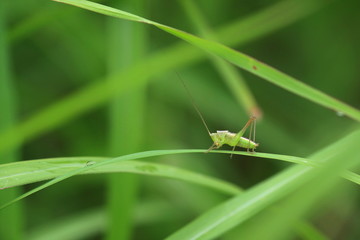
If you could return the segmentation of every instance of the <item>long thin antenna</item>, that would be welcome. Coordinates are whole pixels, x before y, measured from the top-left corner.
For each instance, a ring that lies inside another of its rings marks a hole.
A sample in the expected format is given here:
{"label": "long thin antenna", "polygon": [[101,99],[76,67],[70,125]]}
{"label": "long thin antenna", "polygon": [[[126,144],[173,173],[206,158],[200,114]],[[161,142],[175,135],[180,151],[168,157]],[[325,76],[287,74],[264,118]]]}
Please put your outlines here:
{"label": "long thin antenna", "polygon": [[181,77],[179,73],[176,72],[187,93],[189,96],[192,104],[202,121],[209,135],[211,136],[210,133],[210,131],[203,117],[196,104],[195,103],[194,99],[190,91],[185,83]]}

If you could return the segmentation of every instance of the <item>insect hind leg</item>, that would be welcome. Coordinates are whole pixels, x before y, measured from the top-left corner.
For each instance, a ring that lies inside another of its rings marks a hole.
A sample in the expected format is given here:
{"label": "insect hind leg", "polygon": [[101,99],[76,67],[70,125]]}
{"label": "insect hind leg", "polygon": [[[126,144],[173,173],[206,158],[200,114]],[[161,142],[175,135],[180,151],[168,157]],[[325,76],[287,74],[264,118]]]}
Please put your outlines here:
{"label": "insect hind leg", "polygon": [[236,145],[232,148],[232,152],[230,156],[230,159],[232,159],[233,155],[234,150],[235,152]]}
{"label": "insect hind leg", "polygon": [[250,141],[253,141],[255,144],[256,130],[256,117],[252,117],[253,120],[250,125],[249,141],[248,145],[247,152],[252,153],[254,154],[255,152],[255,146],[253,149],[252,147],[250,152]]}

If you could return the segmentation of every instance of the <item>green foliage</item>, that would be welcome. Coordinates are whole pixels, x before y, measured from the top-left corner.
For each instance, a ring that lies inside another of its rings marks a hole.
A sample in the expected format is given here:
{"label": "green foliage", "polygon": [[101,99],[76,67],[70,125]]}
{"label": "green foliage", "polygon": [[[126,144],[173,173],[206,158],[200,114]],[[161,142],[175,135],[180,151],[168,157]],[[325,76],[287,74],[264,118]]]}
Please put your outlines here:
{"label": "green foliage", "polygon": [[[359,110],[351,106],[359,105],[358,93],[359,75],[356,63],[360,55],[356,47],[360,36],[354,23],[360,20],[356,10],[360,7],[358,1],[293,0],[277,1],[200,1],[182,0],[177,3],[158,0],[149,5],[144,1],[113,1],[97,3],[81,0],[58,0],[71,6],[52,2],[40,3],[34,0],[25,6],[20,0],[6,4],[7,15],[0,14],[0,72],[2,116],[0,120],[0,155],[1,219],[9,219],[16,228],[0,229],[0,236],[31,239],[75,239],[90,238],[125,239],[306,239],[359,239],[356,217],[360,177],[356,172],[360,151]],[[234,151],[234,159],[229,159],[230,151],[226,149],[203,153],[212,143],[178,81],[176,71],[186,82],[210,129],[227,129],[232,132],[238,132],[251,114],[258,117],[257,140],[260,144],[257,152]],[[23,159],[39,159],[28,161],[17,161],[18,149],[23,149]],[[16,190],[27,184],[33,184],[22,195]],[[27,200],[25,212],[19,205]],[[101,157],[68,157],[64,156],[105,156]],[[15,115],[20,116],[19,123],[15,122]],[[49,179],[39,186],[35,183]]]}

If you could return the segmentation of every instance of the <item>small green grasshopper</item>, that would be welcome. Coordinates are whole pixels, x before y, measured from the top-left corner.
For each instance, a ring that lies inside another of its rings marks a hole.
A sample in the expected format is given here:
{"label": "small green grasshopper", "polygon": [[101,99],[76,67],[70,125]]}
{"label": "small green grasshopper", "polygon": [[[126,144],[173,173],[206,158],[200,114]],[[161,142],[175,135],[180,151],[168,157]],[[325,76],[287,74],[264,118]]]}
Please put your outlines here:
{"label": "small green grasshopper", "polygon": [[[202,121],[209,135],[214,142],[210,148],[205,152],[208,152],[214,149],[218,149],[225,144],[233,147],[233,152],[236,147],[246,148],[248,151],[252,150],[252,152],[260,145],[255,142],[256,120],[256,116],[251,116],[250,118],[243,128],[237,133],[233,133],[226,130],[219,130],[215,133],[211,133],[207,125],[192,96],[184,81],[179,77],[190,98],[193,105],[195,109]],[[242,137],[244,134],[250,126],[250,134],[249,138]]]}
{"label": "small green grasshopper", "polygon": [[[236,147],[246,148],[249,152],[250,148],[253,151],[260,145],[254,141],[256,140],[250,140],[252,137],[255,138],[255,131],[256,117],[252,116],[245,125],[242,129],[242,130],[237,133],[233,133],[226,130],[217,131],[216,133],[210,133],[209,131],[209,134],[214,143],[213,144],[207,151],[211,151],[213,149],[217,149],[221,147],[222,145],[226,144],[233,147],[233,151]],[[250,126],[250,137],[248,138],[242,137],[249,126]]]}

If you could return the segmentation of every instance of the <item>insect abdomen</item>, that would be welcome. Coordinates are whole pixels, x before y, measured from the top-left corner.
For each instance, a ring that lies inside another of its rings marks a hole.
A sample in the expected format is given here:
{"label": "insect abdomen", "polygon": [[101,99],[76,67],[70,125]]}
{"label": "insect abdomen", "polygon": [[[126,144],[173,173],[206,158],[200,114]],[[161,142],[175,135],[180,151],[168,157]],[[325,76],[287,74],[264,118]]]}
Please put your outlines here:
{"label": "insect abdomen", "polygon": [[225,144],[232,146],[236,146],[249,149],[255,149],[258,145],[258,144],[252,141],[247,138],[243,137],[242,136],[238,142],[236,139],[236,133],[226,132],[225,139]]}
{"label": "insect abdomen", "polygon": [[237,145],[239,147],[250,149],[255,149],[258,145],[258,144],[246,138],[242,137],[241,136],[240,140]]}

